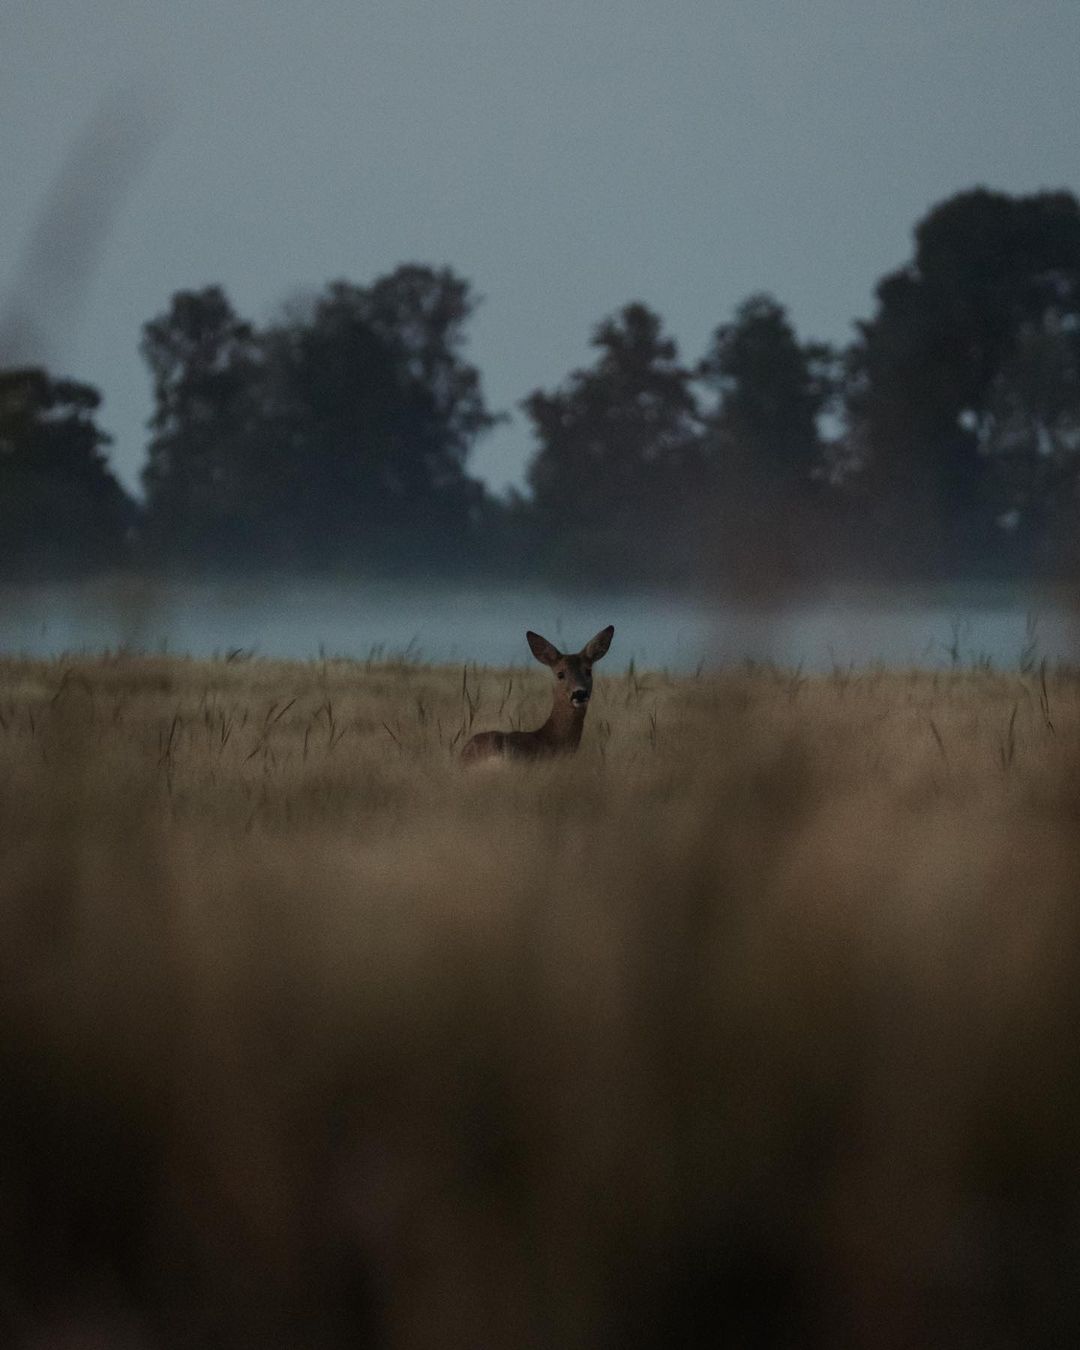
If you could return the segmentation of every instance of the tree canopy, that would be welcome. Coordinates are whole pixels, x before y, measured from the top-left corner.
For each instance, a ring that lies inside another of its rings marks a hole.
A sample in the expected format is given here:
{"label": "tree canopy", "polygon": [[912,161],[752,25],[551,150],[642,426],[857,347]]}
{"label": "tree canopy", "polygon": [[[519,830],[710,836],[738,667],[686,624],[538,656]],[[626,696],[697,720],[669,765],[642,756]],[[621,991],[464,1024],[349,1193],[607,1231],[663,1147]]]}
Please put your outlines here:
{"label": "tree canopy", "polygon": [[0,370],[0,573],[24,577],[100,570],[120,563],[134,512],[132,504],[107,466],[103,450],[110,440],[95,421],[101,397],[94,387],[71,380],[54,378],[40,367]]}
{"label": "tree canopy", "polygon": [[[1073,366],[1080,332],[1080,205],[1070,193],[1058,192],[1015,197],[981,188],[958,194],[934,208],[916,227],[914,258],[878,283],[876,316],[862,324],[851,354],[848,405],[853,434],[868,448],[874,466],[873,491],[880,500],[889,500],[910,521],[920,517],[929,525],[920,542],[944,565],[970,565],[991,549],[1003,510],[1023,509],[1023,498],[1002,490],[1004,482],[1017,480],[1019,442],[1006,428],[1043,426],[1048,415],[1063,428],[1076,414],[1075,386],[1069,378],[1059,383],[1054,397],[1069,406],[1050,408],[1036,389],[1053,370]],[[1018,476],[1032,484],[1040,478],[1041,432],[1027,440],[1027,461]],[[1008,444],[1011,463],[1003,477],[998,454]],[[1032,362],[1038,352],[1045,376],[1032,379]],[[1059,451],[1069,442],[1058,434]]]}
{"label": "tree canopy", "polygon": [[598,567],[618,570],[626,565],[627,544],[632,541],[640,571],[672,557],[673,531],[678,529],[678,509],[700,454],[700,415],[689,370],[680,363],[675,341],[664,334],[660,318],[643,304],[634,303],[598,325],[591,341],[598,354],[593,366],[573,372],[561,387],[551,392],[535,391],[522,404],[532,423],[538,448],[527,472],[541,545],[556,566],[579,566],[596,576]]}
{"label": "tree canopy", "polygon": [[339,280],[262,332],[237,317],[220,287],[174,296],[170,310],[144,328],[143,350],[153,373],[157,407],[147,475],[148,535],[166,541],[176,554],[216,561],[231,557],[283,566],[333,568],[427,558],[467,546],[472,511],[483,491],[464,472],[475,439],[496,420],[484,404],[478,371],[461,358],[465,325],[476,304],[467,283],[450,272],[411,265],[363,287]]}
{"label": "tree canopy", "polygon": [[748,297],[737,308],[734,321],[718,327],[698,371],[719,399],[711,421],[724,453],[737,457],[745,469],[752,467],[756,476],[808,483],[820,463],[822,448],[820,418],[834,396],[834,355],[828,347],[820,343],[800,344],[783,306],[767,293]]}
{"label": "tree canopy", "polygon": [[875,309],[844,352],[800,337],[785,307],[769,293],[748,296],[714,329],[703,357],[688,365],[657,311],[637,301],[600,320],[591,334],[592,361],[521,402],[535,441],[524,490],[498,500],[468,473],[473,447],[499,419],[486,405],[479,369],[466,356],[468,330],[478,302],[470,284],[451,270],[409,262],[369,284],[334,280],[259,328],[237,313],[221,285],[180,292],[141,331],[154,397],[140,517],[108,469],[95,389],[33,369],[0,375],[0,567],[97,568],[127,557],[154,566],[371,572],[507,569],[557,580],[733,583],[743,593],[841,572],[862,577],[951,577],[1053,570],[1080,538],[1080,205],[1067,191],[1016,196],[977,187],[937,204],[915,225],[912,257],[877,284]]}
{"label": "tree canopy", "polygon": [[168,311],[144,325],[140,349],[152,372],[154,402],[147,465],[142,474],[147,503],[146,536],[153,556],[184,554],[218,561],[249,542],[252,519],[252,458],[258,433],[261,351],[252,326],[238,317],[220,286],[210,286],[196,292],[180,292],[173,296]]}

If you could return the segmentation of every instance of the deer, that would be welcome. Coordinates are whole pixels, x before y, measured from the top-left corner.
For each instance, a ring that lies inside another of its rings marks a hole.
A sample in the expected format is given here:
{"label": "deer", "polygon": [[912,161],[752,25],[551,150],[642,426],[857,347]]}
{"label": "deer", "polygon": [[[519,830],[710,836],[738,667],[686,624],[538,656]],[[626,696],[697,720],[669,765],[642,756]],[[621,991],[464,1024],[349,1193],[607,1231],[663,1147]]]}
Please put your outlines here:
{"label": "deer", "polygon": [[608,652],[615,628],[610,625],[594,636],[577,654],[562,654],[551,642],[531,630],[526,632],[526,638],[534,658],[551,669],[555,683],[551,713],[543,725],[533,731],[484,731],[476,734],[465,745],[461,753],[462,762],[469,763],[501,757],[519,759],[538,759],[577,751],[592,690],[592,666]]}

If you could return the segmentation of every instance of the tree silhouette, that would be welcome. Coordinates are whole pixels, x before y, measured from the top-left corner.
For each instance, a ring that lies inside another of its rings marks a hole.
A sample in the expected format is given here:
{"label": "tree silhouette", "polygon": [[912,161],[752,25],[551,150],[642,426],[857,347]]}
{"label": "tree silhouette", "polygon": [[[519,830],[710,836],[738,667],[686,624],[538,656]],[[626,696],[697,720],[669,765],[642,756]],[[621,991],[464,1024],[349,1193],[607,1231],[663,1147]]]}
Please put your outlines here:
{"label": "tree silhouette", "polygon": [[737,309],[734,322],[718,327],[698,372],[718,395],[718,405],[709,425],[726,453],[736,456],[745,471],[750,469],[762,480],[809,483],[820,463],[822,450],[819,419],[835,393],[834,353],[824,344],[800,344],[781,304],[767,294],[751,295]]}
{"label": "tree silhouette", "polygon": [[297,567],[415,566],[462,554],[484,493],[467,475],[464,466],[475,439],[496,420],[484,406],[478,372],[461,357],[466,322],[476,306],[467,283],[451,273],[410,264],[364,288],[341,280],[260,333],[238,318],[219,287],[174,296],[169,312],[144,328],[143,351],[152,369],[157,407],[146,478],[150,520],[158,538],[197,562]]}
{"label": "tree silhouette", "polygon": [[467,282],[447,268],[437,270],[411,263],[376,281],[364,294],[366,321],[394,355],[401,379],[415,403],[415,412],[423,415],[428,473],[434,486],[456,480],[477,437],[500,420],[485,407],[478,370],[461,359],[465,342],[465,328],[478,303]]}
{"label": "tree silhouette", "polygon": [[449,273],[410,265],[366,288],[339,281],[330,285],[306,313],[268,333],[264,342],[277,439],[289,448],[279,457],[282,474],[291,484],[289,514],[298,531],[301,551],[320,567],[396,560],[414,565],[446,559],[466,547],[472,513],[483,490],[465,474],[465,463],[476,437],[495,421],[484,405],[478,372],[460,358],[465,324],[475,305],[466,282]]}
{"label": "tree silhouette", "polygon": [[975,428],[980,448],[995,470],[995,500],[1000,509],[997,523],[1015,537],[1021,558],[1045,567],[1057,555],[1075,553],[1072,543],[1078,522],[1080,474],[1080,328],[1063,322],[1059,313],[1050,307],[1039,326],[1024,324],[1015,350],[993,379],[984,411]]}
{"label": "tree silhouette", "polygon": [[717,327],[697,373],[715,395],[716,403],[705,418],[704,440],[707,481],[702,518],[710,576],[742,597],[763,602],[831,565],[833,556],[825,557],[820,506],[813,491],[825,477],[820,419],[837,395],[837,357],[824,344],[800,343],[783,307],[770,294],[751,295],[737,307],[733,321]]}
{"label": "tree silhouette", "polygon": [[121,563],[136,510],[108,467],[102,449],[110,439],[98,426],[94,416],[102,399],[92,386],[65,379],[55,379],[39,367],[0,371],[0,572],[21,577],[85,574]]}
{"label": "tree silhouette", "polygon": [[689,371],[679,363],[675,341],[663,335],[660,317],[637,302],[599,324],[591,341],[600,354],[592,367],[576,371],[552,394],[537,390],[523,402],[540,445],[527,470],[540,546],[547,551],[549,569],[577,571],[574,578],[670,575],[686,565],[688,555],[680,523],[680,506],[691,486],[700,458],[700,418]]}
{"label": "tree silhouette", "polygon": [[143,481],[146,494],[146,538],[151,556],[215,563],[251,546],[263,505],[252,501],[252,460],[263,430],[259,394],[261,359],[258,342],[250,325],[237,316],[221,287],[213,286],[174,294],[167,312],[144,325],[140,350],[151,368],[155,405]]}
{"label": "tree silhouette", "polygon": [[878,283],[876,317],[860,326],[860,336],[851,354],[848,405],[853,437],[872,459],[870,490],[898,510],[907,526],[908,547],[931,562],[956,568],[986,559],[1002,545],[995,523],[1008,505],[989,427],[1001,427],[1003,399],[1016,401],[1023,384],[1015,378],[1024,345],[1049,326],[1069,335],[1059,345],[1072,346],[1080,316],[1080,207],[1072,194],[1061,192],[1014,197],[980,188],[959,194],[934,208],[916,228],[913,261]]}

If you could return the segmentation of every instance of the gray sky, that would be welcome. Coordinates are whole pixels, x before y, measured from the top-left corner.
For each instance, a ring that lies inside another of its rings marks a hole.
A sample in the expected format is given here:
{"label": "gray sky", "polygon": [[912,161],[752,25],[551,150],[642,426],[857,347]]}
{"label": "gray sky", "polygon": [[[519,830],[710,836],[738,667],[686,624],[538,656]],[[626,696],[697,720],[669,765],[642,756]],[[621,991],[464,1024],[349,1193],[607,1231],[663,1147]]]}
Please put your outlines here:
{"label": "gray sky", "polygon": [[[526,5],[488,0],[0,0],[0,296],[15,297],[35,325],[19,352],[100,387],[117,470],[132,485],[143,458],[150,383],[137,351],[140,324],[165,308],[172,291],[222,282],[242,315],[263,323],[291,296],[340,276],[363,283],[407,260],[453,265],[486,299],[473,324],[470,357],[481,367],[490,404],[510,411],[534,386],[550,387],[587,359],[593,324],[633,298],[658,309],[690,360],[748,292],[769,289],[788,307],[802,336],[846,341],[853,319],[871,313],[874,281],[910,256],[912,225],[934,201],[977,183],[1015,192],[1080,185],[1080,1],[1052,0],[546,0]],[[518,480],[531,442],[520,412],[478,449],[471,466],[497,487]],[[118,136],[116,106],[132,112]],[[89,185],[79,167],[97,164]]]}

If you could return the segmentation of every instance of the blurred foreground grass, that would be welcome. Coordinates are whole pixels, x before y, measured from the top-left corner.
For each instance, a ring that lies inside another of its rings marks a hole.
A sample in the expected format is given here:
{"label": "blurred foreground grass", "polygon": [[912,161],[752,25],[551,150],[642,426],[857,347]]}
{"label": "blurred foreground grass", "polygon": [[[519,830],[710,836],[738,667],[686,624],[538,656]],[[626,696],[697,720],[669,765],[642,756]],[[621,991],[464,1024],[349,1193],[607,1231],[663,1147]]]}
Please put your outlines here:
{"label": "blurred foreground grass", "polygon": [[562,762],[460,769],[455,755],[471,729],[539,723],[549,700],[547,672],[121,658],[0,665],[0,1344],[18,1347],[517,1347],[1063,1345],[1080,1342],[1080,842],[1080,679],[1072,674],[840,674],[818,680],[766,669],[679,681],[639,674],[599,679],[580,754]]}

